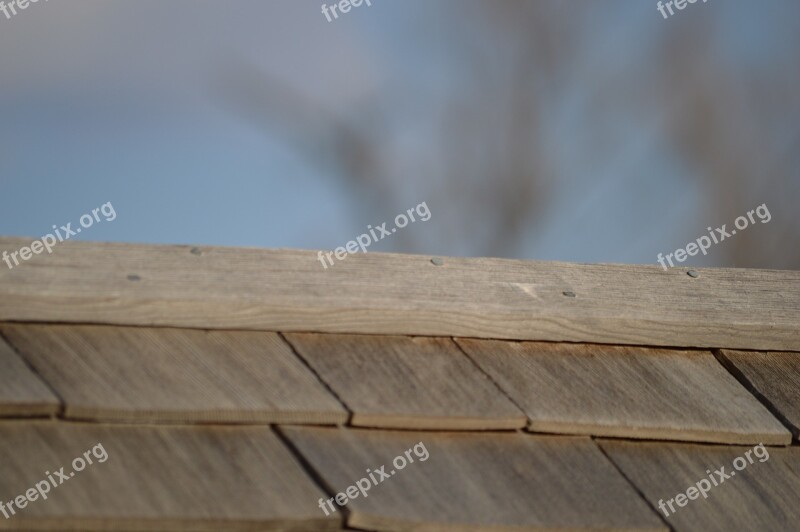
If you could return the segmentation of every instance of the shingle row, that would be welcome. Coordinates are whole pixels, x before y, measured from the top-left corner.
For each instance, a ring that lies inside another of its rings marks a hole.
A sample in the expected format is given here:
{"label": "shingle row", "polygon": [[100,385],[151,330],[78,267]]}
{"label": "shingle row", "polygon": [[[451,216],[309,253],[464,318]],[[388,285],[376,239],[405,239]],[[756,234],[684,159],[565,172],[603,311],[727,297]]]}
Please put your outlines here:
{"label": "shingle row", "polygon": [[389,336],[280,333],[79,325],[5,324],[0,331],[20,355],[0,344],[0,397],[0,415],[54,414],[62,400],[65,418],[121,422],[343,424],[360,427],[433,430],[496,430],[526,428],[533,432],[742,444],[755,443],[788,444],[792,436],[773,412],[796,431],[800,420],[800,398],[797,394],[800,366],[792,354],[719,353],[723,362],[750,375],[756,384],[740,383],[709,351],[656,349],[639,347]]}
{"label": "shingle row", "polygon": [[[667,350],[608,346],[434,338],[209,331],[124,327],[4,324],[0,331],[9,344],[0,341],[0,417],[61,416],[59,420],[5,419],[0,426],[0,530],[317,530],[353,528],[383,530],[616,529],[639,530],[773,530],[790,528],[799,518],[795,503],[800,493],[800,450],[768,446],[788,443],[791,435],[774,416],[796,431],[798,403],[793,381],[800,370],[793,353],[719,352]],[[593,439],[586,435],[747,444],[742,446]],[[45,502],[38,493],[55,474]],[[86,451],[102,445],[104,460]],[[569,436],[525,434],[523,430],[573,435]],[[718,481],[700,497],[696,488]]]}
{"label": "shingle row", "polygon": [[800,518],[796,502],[800,496],[800,451],[797,447],[731,446],[613,440],[594,441],[589,437],[536,435],[519,432],[445,432],[290,426],[128,425],[25,420],[0,422],[0,502],[0,530],[333,530],[345,527],[373,530],[697,530],[790,530]]}

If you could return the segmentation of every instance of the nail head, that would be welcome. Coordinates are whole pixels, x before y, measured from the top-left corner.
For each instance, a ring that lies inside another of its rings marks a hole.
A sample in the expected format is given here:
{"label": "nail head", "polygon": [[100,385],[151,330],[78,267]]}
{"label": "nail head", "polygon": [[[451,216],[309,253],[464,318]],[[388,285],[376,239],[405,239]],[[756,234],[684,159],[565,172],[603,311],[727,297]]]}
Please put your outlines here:
{"label": "nail head", "polygon": [[566,291],[562,292],[564,296],[569,297],[576,297],[576,295],[574,292],[570,291]]}
{"label": "nail head", "polygon": [[440,258],[436,257],[431,259],[431,263],[432,263],[437,266],[439,266],[443,265],[443,260]]}
{"label": "nail head", "polygon": [[137,275],[133,274],[132,275],[128,275],[127,278],[130,281],[140,281],[141,279],[141,277]]}
{"label": "nail head", "polygon": [[693,270],[689,270],[687,273],[690,277],[695,278],[699,277],[699,273],[697,271]]}

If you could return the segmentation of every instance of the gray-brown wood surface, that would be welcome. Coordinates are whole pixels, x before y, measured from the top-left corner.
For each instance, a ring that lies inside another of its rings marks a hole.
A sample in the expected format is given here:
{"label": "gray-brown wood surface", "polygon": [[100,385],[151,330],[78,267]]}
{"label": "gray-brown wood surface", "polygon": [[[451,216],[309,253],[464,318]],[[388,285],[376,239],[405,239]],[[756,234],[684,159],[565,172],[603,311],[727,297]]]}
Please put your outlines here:
{"label": "gray-brown wood surface", "polygon": [[449,338],[320,334],[286,334],[287,338],[297,351],[331,387],[352,413],[351,423],[356,426],[446,430],[523,428],[527,422],[525,416],[489,378],[467,358]]}
{"label": "gray-brown wood surface", "polygon": [[[48,471],[56,482],[44,499],[37,495],[21,509],[0,518],[0,530],[160,530],[320,530],[340,528],[341,515],[325,516],[318,507],[318,498],[325,496],[269,427],[222,427],[127,426],[56,422],[0,421],[0,472],[0,500],[8,502],[48,479]],[[82,471],[75,472],[73,460],[80,457],[86,462],[86,451],[92,464],[85,463]]]}
{"label": "gray-brown wood surface", "polygon": [[784,423],[790,427],[796,439],[800,437],[800,353],[782,352],[768,352],[764,353],[727,350],[721,350],[720,359],[731,372],[738,376],[752,393],[761,398]]}
{"label": "gray-brown wood surface", "polygon": [[[767,447],[770,457],[732,475],[730,463],[753,449],[729,444],[789,443],[799,427],[800,272],[698,268],[699,276],[652,266],[592,265],[492,259],[465,259],[371,253],[352,255],[325,270],[310,251],[67,242],[10,270],[0,268],[0,435],[0,530],[324,530],[350,526],[381,530],[667,530],[752,530],[792,530],[800,520],[800,458],[797,447]],[[63,466],[69,475],[73,460],[102,443],[108,456],[5,519],[10,503]],[[731,475],[725,483],[667,517],[659,510],[658,500],[668,501],[723,465]],[[320,506],[341,491],[352,501],[328,516]],[[30,239],[0,238],[0,253],[29,245]],[[371,478],[368,497],[354,495],[357,481]],[[389,477],[377,485],[372,478],[383,465]],[[642,438],[715,443],[644,442]],[[58,420],[23,419],[57,414]],[[593,440],[585,435],[627,439]],[[322,424],[369,427],[311,427]]]}
{"label": "gray-brown wood surface", "polygon": [[54,415],[59,411],[60,405],[59,400],[48,387],[25,363],[0,336],[0,417],[8,416],[12,417],[25,416],[41,416]]}
{"label": "gray-brown wood surface", "polygon": [[[710,531],[728,532],[732,531],[765,532],[797,530],[800,520],[800,449],[796,447],[783,448],[767,447],[762,448],[669,443],[634,442],[601,440],[599,444],[628,479],[642,492],[649,502],[677,532]],[[743,461],[747,465],[737,472],[736,465],[742,467]],[[659,501],[663,501],[664,510],[659,509]]]}
{"label": "gray-brown wood surface", "polygon": [[[426,256],[371,253],[351,255],[325,270],[315,252],[208,247],[168,246],[63,242],[50,255],[39,255],[11,270],[0,267],[0,321],[37,321],[97,323],[286,331],[455,336],[628,344],[800,351],[800,272],[738,269],[698,269],[698,278],[686,276],[686,267],[663,271],[659,266],[593,265],[516,260],[446,258],[437,266]],[[30,243],[29,239],[0,237],[0,251],[13,252]]]}
{"label": "gray-brown wood surface", "polygon": [[[511,530],[667,530],[662,522],[622,477],[590,439],[581,437],[553,437],[514,433],[442,433],[331,428],[280,427],[321,476],[331,493],[344,493],[363,478],[370,482],[368,468],[379,483],[372,482],[365,498],[360,491],[345,506],[351,512],[347,524],[356,528],[387,530],[475,530],[488,531]],[[400,455],[408,463],[394,460]],[[373,472],[382,470],[388,477]]]}
{"label": "gray-brown wood surface", "polygon": [[457,339],[458,344],[526,411],[531,431],[614,436],[619,437],[735,443],[759,443],[789,444],[792,435],[766,408],[730,375],[709,351],[690,351],[590,344],[566,344]]}
{"label": "gray-brown wood surface", "polygon": [[152,422],[268,422],[338,424],[347,421],[347,411],[292,351],[277,333],[237,331],[209,331],[182,329],[72,325],[5,324],[0,329],[64,400],[66,417],[89,419]]}

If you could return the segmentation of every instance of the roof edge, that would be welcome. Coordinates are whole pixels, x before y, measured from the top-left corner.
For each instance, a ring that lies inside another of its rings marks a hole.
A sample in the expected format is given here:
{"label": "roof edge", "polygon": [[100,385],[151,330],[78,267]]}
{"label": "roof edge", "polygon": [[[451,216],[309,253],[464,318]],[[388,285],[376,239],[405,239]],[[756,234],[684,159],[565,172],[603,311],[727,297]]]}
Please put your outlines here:
{"label": "roof edge", "polygon": [[[656,265],[587,264],[484,258],[442,258],[433,262],[431,256],[381,253],[353,253],[331,265],[316,251],[67,241],[9,268],[0,261],[0,321],[56,322],[200,328],[467,337],[689,347],[800,351],[800,271],[717,268],[694,268],[697,277],[687,275],[688,268],[663,269]],[[0,236],[0,254],[17,252],[32,243],[30,239]]]}

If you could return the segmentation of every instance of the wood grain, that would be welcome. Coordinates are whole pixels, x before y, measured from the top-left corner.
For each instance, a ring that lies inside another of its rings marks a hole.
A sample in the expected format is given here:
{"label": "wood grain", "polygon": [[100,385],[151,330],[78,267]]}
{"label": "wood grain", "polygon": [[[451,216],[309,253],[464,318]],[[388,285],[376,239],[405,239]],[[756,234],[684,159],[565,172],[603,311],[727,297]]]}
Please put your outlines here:
{"label": "wood grain", "polygon": [[58,393],[65,403],[64,415],[68,418],[149,422],[297,423],[338,424],[346,422],[348,413],[278,335],[266,332],[214,331],[133,327],[28,324],[5,324],[0,329]]}
{"label": "wood grain", "polygon": [[60,408],[60,402],[44,382],[29,369],[23,361],[0,336],[0,417],[16,417],[49,416],[57,414]]}
{"label": "wood grain", "polygon": [[[359,493],[345,506],[349,511],[348,525],[355,528],[382,530],[450,531],[471,530],[489,531],[510,530],[666,530],[665,526],[588,438],[535,436],[516,433],[440,433],[332,428],[280,427],[282,431],[322,477],[330,493],[346,493],[347,488],[363,478],[370,482],[367,468],[376,471],[385,466],[386,479],[373,472],[378,484],[371,483],[366,499]],[[398,455],[405,457],[408,449],[414,463],[393,462]]]}
{"label": "wood grain", "polygon": [[55,422],[2,422],[0,426],[0,455],[4,456],[0,478],[0,500],[10,501],[47,477],[44,473],[56,471],[63,466],[68,477],[75,458],[102,445],[90,458],[95,462],[49,491],[48,500],[36,500],[8,519],[0,518],[0,529],[49,530],[267,530],[327,530],[340,528],[340,516],[325,517],[316,503],[324,494],[307,475],[295,458],[269,427],[179,427],[161,426],[141,427]]}
{"label": "wood grain", "polygon": [[719,353],[720,361],[753,393],[790,429],[796,439],[800,439],[800,353],[780,352],[771,352],[765,353],[728,350],[723,350]]}
{"label": "wood grain", "polygon": [[[600,445],[627,478],[635,484],[655,509],[661,499],[666,509],[660,514],[677,531],[712,531],[726,532],[734,530],[771,532],[781,530],[796,530],[800,519],[800,510],[797,503],[800,498],[800,451],[797,447],[783,448],[765,448],[766,454],[759,449],[754,451],[752,447],[737,447],[688,444],[611,441],[599,441]],[[722,467],[724,476],[734,474],[715,487],[709,480],[710,489],[704,499],[697,489],[697,483],[712,474],[715,480],[721,477],[713,472]],[[698,498],[673,502],[674,514],[666,503],[680,493],[686,494],[689,487],[695,487],[695,491],[688,494]],[[745,469],[736,472],[732,461],[740,457],[747,462]],[[749,450],[753,463],[749,463],[746,454]],[[679,507],[676,502],[683,502],[685,506]]]}
{"label": "wood grain", "polygon": [[527,418],[458,348],[449,338],[437,338],[320,334],[287,334],[287,339],[325,382],[332,388],[352,413],[351,424],[355,426],[420,429],[453,430],[523,428]]}
{"label": "wood grain", "polygon": [[[690,278],[683,267],[664,271],[658,266],[592,265],[516,260],[446,258],[440,267],[431,263],[430,257],[379,253],[355,254],[325,269],[312,251],[203,247],[191,254],[190,247],[70,242],[60,243],[51,254],[38,256],[12,270],[0,267],[0,321],[70,322],[284,331],[477,337],[628,344],[800,351],[800,272],[741,269],[697,269],[699,278]],[[21,238],[0,238],[0,251],[15,251],[31,242]],[[577,297],[565,297],[562,292],[573,292]]]}
{"label": "wood grain", "polygon": [[790,443],[791,435],[780,422],[725,370],[709,351],[689,351],[589,344],[566,344],[456,339],[464,349],[527,414],[531,431],[639,438],[728,443]]}

